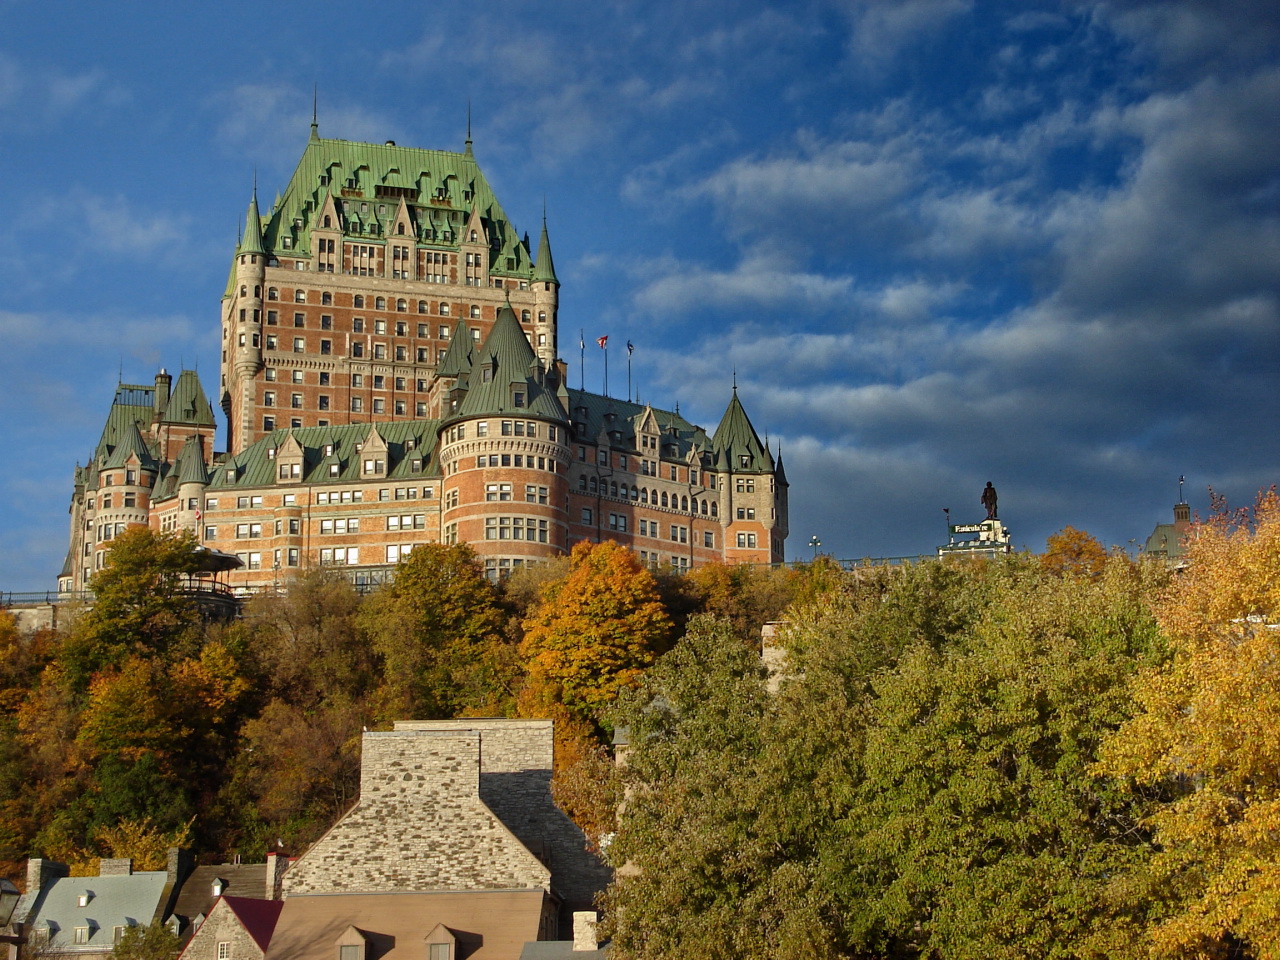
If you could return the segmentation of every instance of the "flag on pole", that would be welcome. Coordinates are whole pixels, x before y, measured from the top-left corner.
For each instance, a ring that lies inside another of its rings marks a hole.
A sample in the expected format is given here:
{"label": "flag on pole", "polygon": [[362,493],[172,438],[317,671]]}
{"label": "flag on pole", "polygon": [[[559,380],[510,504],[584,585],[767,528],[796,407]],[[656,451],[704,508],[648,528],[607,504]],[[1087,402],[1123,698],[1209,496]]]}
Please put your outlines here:
{"label": "flag on pole", "polygon": [[580,330],[580,341],[579,345],[581,350],[585,350],[585,342],[584,335]]}
{"label": "flag on pole", "polygon": [[631,341],[628,339],[626,346],[629,357],[634,351],[634,347]]}
{"label": "flag on pole", "polygon": [[601,349],[605,349],[607,346],[608,335],[597,338],[596,342]]}

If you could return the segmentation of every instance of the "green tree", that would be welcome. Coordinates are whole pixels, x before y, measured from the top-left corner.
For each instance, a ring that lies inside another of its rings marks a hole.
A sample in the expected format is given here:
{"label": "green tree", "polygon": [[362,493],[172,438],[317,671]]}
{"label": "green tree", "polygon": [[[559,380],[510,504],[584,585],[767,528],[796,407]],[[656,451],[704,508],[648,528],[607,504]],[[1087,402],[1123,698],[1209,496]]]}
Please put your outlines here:
{"label": "green tree", "polygon": [[509,698],[516,671],[514,652],[504,637],[504,617],[496,595],[469,545],[420,545],[396,569],[395,581],[368,599],[360,618],[384,667],[379,712],[384,719],[453,717],[468,709],[502,713]]}
{"label": "green tree", "polygon": [[741,644],[718,642],[700,627],[647,675],[642,697],[623,716],[633,726],[626,778],[628,799],[611,856],[631,864],[608,894],[619,957],[849,956],[982,958],[1139,956],[1146,905],[1139,895],[1152,847],[1141,823],[1145,801],[1090,770],[1102,740],[1131,714],[1126,682],[1141,663],[1158,661],[1164,647],[1146,599],[1154,587],[1145,570],[1116,557],[1099,580],[1048,576],[1034,561],[929,563],[904,571],[860,570],[824,587],[820,599],[796,606],[782,638],[791,671],[772,698],[760,694],[759,667]]}
{"label": "green tree", "polygon": [[149,926],[130,926],[126,928],[121,939],[114,947],[112,953],[113,960],[175,960],[183,946],[182,939],[159,921],[153,921]]}
{"label": "green tree", "polygon": [[658,597],[652,575],[629,550],[613,542],[594,544],[583,542],[573,547],[569,576],[548,584],[540,603],[525,621],[525,636],[519,649],[534,687],[555,691],[554,698],[579,717],[599,718],[621,689],[632,686],[670,639],[671,623]]}
{"label": "green tree", "polygon": [[196,606],[184,589],[187,576],[197,569],[196,541],[191,533],[159,534],[140,526],[131,527],[115,539],[108,553],[106,565],[90,580],[95,602],[77,618],[58,655],[67,682],[79,694],[86,692],[93,674],[105,667],[118,666],[130,655],[167,656],[184,640],[198,642],[199,615]]}

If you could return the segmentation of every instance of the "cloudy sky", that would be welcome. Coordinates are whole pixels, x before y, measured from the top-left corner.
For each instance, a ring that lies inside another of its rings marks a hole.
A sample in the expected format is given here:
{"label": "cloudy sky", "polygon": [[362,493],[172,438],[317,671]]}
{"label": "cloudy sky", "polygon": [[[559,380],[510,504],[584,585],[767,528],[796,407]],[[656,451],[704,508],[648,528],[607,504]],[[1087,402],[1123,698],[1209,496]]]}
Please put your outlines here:
{"label": "cloudy sky", "polygon": [[[321,135],[461,150],[470,100],[476,155],[517,228],[535,233],[545,199],[562,289],[562,338],[577,384],[577,331],[635,344],[633,390],[713,428],[729,398],[733,372],[756,428],[783,452],[792,488],[789,558],[807,556],[812,534],[839,558],[927,553],[945,538],[943,506],[959,521],[981,519],[980,488],[994,480],[1016,545],[1042,550],[1046,536],[1069,523],[1124,547],[1170,517],[1181,474],[1193,509],[1207,510],[1209,486],[1241,504],[1280,478],[1280,433],[1274,425],[1280,374],[1280,8],[1273,0],[772,2],[420,2],[203,5],[0,0],[5,29],[0,41],[0,291],[0,437],[8,454],[0,479],[0,591],[53,587],[64,554],[72,468],[92,452],[117,380],[148,383],[158,367],[197,366],[212,397],[217,381],[219,299],[255,170],[265,202],[284,186],[305,143],[316,84]],[[602,359],[593,347],[584,370],[588,386],[601,389]],[[610,388],[625,394],[623,351],[614,350]]]}

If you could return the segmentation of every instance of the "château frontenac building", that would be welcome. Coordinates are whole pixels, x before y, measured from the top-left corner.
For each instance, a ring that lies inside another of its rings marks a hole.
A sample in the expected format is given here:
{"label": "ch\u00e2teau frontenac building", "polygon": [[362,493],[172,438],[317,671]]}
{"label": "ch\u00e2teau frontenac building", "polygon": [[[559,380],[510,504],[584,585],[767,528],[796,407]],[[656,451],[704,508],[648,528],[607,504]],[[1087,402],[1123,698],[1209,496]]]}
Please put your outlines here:
{"label": "ch\u00e2teau frontenac building", "polygon": [[557,348],[559,284],[545,221],[535,253],[505,215],[476,163],[469,140],[461,153],[322,139],[313,124],[309,142],[287,187],[264,216],[253,196],[222,301],[219,399],[227,422],[227,452],[216,452],[214,410],[194,371],[157,375],[153,384],[119,386],[98,446],[75,474],[70,545],[59,588],[84,590],[114,537],[132,524],[194,532],[204,546],[239,557],[244,566],[226,575],[232,586],[249,590],[278,585],[299,570],[332,564],[359,582],[377,582],[418,544],[468,542],[495,578],[521,565],[565,554],[579,541],[618,540],[649,562],[683,569],[709,561],[780,563],[787,534],[787,484],[781,461],[761,441],[734,391],[713,434],[670,411],[572,388]]}

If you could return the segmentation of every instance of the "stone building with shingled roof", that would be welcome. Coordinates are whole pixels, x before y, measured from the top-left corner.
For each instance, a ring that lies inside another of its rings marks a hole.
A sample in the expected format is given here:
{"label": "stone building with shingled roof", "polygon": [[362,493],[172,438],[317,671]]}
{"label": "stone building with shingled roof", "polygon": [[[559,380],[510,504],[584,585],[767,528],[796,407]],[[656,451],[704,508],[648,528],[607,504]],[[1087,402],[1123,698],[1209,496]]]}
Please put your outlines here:
{"label": "stone building with shingled roof", "polygon": [[162,530],[191,530],[209,548],[237,556],[244,566],[225,577],[238,590],[276,587],[296,571],[325,564],[343,568],[358,584],[379,582],[419,543],[468,541],[496,579],[523,564],[566,554],[579,541],[615,540],[635,550],[644,562],[682,569],[710,561],[782,562],[787,528],[787,483],[782,463],[753,428],[735,389],[718,428],[711,435],[676,412],[571,388],[557,346],[559,287],[544,217],[535,258],[498,203],[477,164],[469,140],[461,153],[322,139],[313,123],[310,139],[287,187],[264,215],[253,195],[222,301],[221,405],[228,421],[228,453],[213,453],[213,413],[193,371],[184,371],[172,392],[163,373],[154,387],[120,386],[98,449],[87,466],[77,468],[70,549],[61,589],[84,589],[112,538],[132,522]]}

